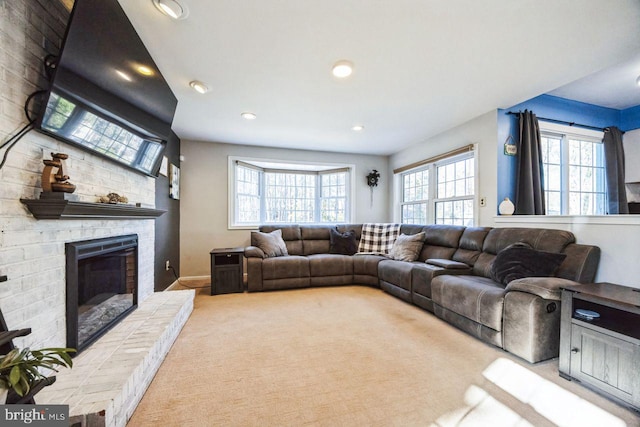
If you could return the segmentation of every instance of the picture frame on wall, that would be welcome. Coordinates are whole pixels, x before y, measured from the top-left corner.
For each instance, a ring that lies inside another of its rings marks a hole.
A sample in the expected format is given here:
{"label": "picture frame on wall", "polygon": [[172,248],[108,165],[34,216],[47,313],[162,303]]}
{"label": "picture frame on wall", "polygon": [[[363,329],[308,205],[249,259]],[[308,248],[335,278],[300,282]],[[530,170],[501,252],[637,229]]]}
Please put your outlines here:
{"label": "picture frame on wall", "polygon": [[168,160],[167,156],[163,156],[160,167],[159,172],[159,174],[164,176],[168,176]]}
{"label": "picture frame on wall", "polygon": [[180,168],[172,163],[169,166],[169,195],[171,199],[179,200],[180,194]]}

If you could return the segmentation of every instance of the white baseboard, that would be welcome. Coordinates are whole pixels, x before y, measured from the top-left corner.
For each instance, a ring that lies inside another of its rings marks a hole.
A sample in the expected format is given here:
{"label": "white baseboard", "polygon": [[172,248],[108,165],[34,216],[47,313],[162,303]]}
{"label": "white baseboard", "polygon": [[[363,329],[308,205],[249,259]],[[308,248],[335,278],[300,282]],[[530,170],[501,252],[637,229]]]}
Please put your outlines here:
{"label": "white baseboard", "polygon": [[197,288],[201,288],[211,284],[211,280],[210,276],[188,276],[186,277],[181,277],[165,289],[165,291],[180,290],[184,289]]}

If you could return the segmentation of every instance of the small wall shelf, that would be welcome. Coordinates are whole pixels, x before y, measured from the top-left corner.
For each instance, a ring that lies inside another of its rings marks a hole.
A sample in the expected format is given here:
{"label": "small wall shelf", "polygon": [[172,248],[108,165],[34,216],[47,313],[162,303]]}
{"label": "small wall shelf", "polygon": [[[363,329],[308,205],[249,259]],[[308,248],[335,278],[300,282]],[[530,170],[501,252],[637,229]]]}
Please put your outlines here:
{"label": "small wall shelf", "polygon": [[119,204],[111,204],[93,203],[51,199],[19,199],[27,207],[36,219],[142,219],[155,219],[167,211],[152,208],[138,207],[133,205]]}

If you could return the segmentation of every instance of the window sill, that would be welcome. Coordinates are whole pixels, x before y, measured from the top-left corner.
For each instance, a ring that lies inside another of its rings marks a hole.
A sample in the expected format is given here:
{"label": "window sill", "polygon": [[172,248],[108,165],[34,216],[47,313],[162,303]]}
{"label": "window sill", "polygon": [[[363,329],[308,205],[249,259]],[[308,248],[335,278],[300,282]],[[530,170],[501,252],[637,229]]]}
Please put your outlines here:
{"label": "window sill", "polygon": [[606,225],[640,225],[640,215],[629,214],[627,215],[617,215],[571,216],[553,216],[531,215],[494,216],[494,222],[497,224],[532,223],[537,224],[583,224]]}

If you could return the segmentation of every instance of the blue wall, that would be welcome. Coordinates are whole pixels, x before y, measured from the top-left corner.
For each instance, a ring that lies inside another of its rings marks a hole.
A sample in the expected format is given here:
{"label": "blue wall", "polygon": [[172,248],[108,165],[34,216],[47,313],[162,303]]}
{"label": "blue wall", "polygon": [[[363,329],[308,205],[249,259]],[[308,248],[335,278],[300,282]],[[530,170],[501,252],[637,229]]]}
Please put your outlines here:
{"label": "blue wall", "polygon": [[618,110],[546,95],[542,95],[504,110],[498,109],[498,140],[499,150],[497,166],[498,170],[498,183],[497,194],[499,202],[507,196],[515,202],[516,168],[516,157],[504,155],[502,147],[510,134],[514,142],[518,144],[519,136],[519,130],[517,116],[506,114],[510,111],[517,112],[527,109],[534,112],[538,118],[545,118],[570,122],[601,128],[615,126],[624,131],[640,128],[640,106],[633,107],[625,110]]}
{"label": "blue wall", "polygon": [[640,128],[640,105],[621,111],[621,126],[619,127],[622,131],[626,131]]}

